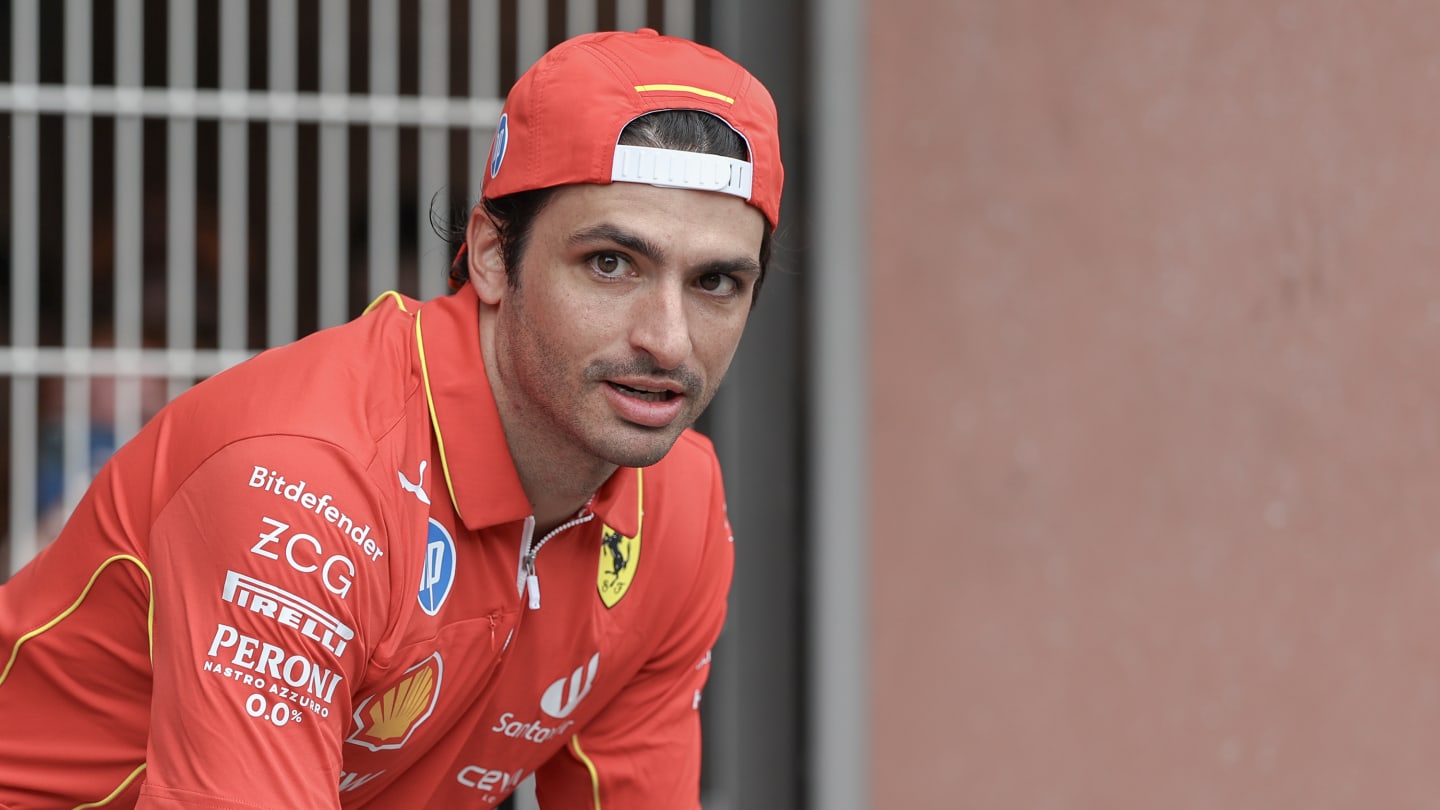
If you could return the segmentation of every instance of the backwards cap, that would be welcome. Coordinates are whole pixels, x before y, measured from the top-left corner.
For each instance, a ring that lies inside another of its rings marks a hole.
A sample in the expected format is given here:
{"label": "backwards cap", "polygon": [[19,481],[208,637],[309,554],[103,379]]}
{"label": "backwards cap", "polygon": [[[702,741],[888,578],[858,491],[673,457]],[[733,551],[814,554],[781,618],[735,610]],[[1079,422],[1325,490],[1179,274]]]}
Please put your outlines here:
{"label": "backwards cap", "polygon": [[[565,184],[627,182],[722,192],[741,197],[761,211],[772,228],[777,225],[783,181],[776,108],[766,88],[742,67],[715,50],[684,39],[660,35],[650,28],[634,32],[602,32],[577,36],[554,47],[520,77],[508,94],[492,144],[481,194],[486,199]],[[621,132],[632,121],[649,112],[675,109],[701,110],[716,115],[743,137],[749,147],[749,162],[699,153],[616,144]]]}

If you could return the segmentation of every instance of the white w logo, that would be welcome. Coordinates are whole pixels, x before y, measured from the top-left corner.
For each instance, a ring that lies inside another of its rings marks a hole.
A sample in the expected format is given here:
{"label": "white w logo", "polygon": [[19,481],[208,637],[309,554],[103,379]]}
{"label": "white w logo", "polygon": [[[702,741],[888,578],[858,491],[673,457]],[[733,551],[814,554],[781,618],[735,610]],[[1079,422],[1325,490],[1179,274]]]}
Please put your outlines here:
{"label": "white w logo", "polygon": [[576,669],[569,678],[562,677],[551,684],[544,693],[541,703],[542,709],[549,715],[556,718],[563,718],[572,713],[579,703],[590,692],[597,669],[600,655],[598,652],[593,655],[588,664]]}

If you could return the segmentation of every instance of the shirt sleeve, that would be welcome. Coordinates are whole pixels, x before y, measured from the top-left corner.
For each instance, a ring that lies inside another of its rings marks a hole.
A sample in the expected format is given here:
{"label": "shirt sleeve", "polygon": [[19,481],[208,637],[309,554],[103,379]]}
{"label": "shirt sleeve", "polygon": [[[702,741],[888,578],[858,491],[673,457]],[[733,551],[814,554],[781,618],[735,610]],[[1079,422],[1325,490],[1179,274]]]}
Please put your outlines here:
{"label": "shirt sleeve", "polygon": [[725,511],[725,502],[718,464],[712,460],[714,474],[700,564],[686,601],[674,612],[679,615],[655,654],[629,684],[536,775],[537,797],[542,808],[584,808],[592,810],[698,810],[700,806],[701,733],[699,705],[710,670],[711,650],[724,624],[727,596],[733,573],[733,536]]}
{"label": "shirt sleeve", "polygon": [[390,560],[377,491],[356,461],[333,445],[301,437],[267,437],[231,444],[199,466],[177,489],[152,524],[150,541],[154,596],[153,700],[145,780],[138,808],[337,808],[342,745],[351,709],[351,685],[360,679],[374,640],[371,628],[385,627]]}

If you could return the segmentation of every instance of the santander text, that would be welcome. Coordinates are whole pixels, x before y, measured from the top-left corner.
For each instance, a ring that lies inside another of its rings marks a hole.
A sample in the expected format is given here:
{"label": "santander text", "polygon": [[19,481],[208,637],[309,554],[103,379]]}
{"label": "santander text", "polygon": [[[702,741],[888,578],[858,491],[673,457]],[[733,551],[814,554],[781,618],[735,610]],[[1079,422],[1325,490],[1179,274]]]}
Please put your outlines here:
{"label": "santander text", "polygon": [[497,723],[490,731],[500,733],[509,738],[526,740],[538,744],[542,744],[563,733],[573,725],[573,721],[568,720],[554,727],[545,726],[539,721],[523,723],[516,719],[513,713],[507,712],[502,714]]}

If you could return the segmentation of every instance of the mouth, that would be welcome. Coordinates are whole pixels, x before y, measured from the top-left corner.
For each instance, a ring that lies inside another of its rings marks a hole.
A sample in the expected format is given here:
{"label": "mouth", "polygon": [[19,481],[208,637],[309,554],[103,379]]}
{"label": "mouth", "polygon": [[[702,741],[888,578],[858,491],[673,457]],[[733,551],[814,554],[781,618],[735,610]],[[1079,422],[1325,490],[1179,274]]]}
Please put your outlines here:
{"label": "mouth", "polygon": [[631,378],[629,384],[606,379],[606,393],[611,406],[619,417],[629,423],[644,428],[668,428],[682,417],[686,408],[687,398],[680,384]]}
{"label": "mouth", "polygon": [[681,396],[679,392],[665,388],[638,387],[626,385],[612,381],[606,381],[612,388],[625,395],[648,402],[667,402]]}

